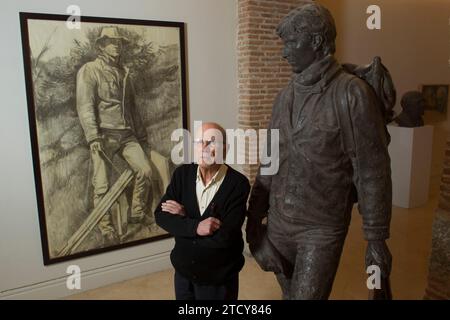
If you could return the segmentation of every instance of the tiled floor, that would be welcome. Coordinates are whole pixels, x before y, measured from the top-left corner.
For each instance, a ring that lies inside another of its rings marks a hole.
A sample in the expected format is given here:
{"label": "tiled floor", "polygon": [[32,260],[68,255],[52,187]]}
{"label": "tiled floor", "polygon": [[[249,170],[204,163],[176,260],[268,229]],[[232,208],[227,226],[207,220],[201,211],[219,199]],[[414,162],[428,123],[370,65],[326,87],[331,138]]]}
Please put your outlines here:
{"label": "tiled floor", "polygon": [[[391,277],[391,281],[394,299],[422,299],[426,286],[428,262],[431,244],[431,229],[434,211],[437,206],[440,179],[446,139],[448,135],[448,131],[442,123],[436,123],[440,116],[426,114],[426,123],[435,123],[432,172],[430,187],[430,199],[425,206],[413,209],[393,208],[391,231],[391,238],[388,242],[393,256],[393,267]],[[365,241],[363,240],[361,228],[361,218],[355,210],[340,265],[330,299],[367,299],[366,276],[364,268]],[[69,297],[69,299],[173,299],[173,269],[115,284]],[[281,292],[273,274],[262,272],[252,258],[248,258],[245,266],[240,275],[240,299],[280,299]]]}

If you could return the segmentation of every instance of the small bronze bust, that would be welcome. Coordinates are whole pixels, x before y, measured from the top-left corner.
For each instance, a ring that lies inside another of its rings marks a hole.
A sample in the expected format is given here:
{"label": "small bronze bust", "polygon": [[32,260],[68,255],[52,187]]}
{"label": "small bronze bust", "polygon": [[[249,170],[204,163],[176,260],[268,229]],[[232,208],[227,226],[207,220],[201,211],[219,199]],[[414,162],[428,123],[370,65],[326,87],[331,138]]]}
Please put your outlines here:
{"label": "small bronze bust", "polygon": [[411,128],[424,126],[424,122],[422,116],[424,115],[425,103],[425,99],[422,93],[418,91],[409,91],[403,95],[402,100],[401,98],[402,113],[393,120],[401,127]]}

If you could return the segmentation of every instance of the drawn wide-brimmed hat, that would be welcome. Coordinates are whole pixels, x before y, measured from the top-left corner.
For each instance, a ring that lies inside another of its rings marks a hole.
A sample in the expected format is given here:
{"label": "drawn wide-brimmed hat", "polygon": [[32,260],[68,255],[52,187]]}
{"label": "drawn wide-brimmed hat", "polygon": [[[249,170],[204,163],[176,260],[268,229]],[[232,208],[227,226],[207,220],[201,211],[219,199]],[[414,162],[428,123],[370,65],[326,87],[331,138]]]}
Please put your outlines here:
{"label": "drawn wide-brimmed hat", "polygon": [[100,41],[104,40],[105,39],[119,39],[123,41],[121,42],[128,42],[129,40],[125,37],[119,34],[118,29],[115,27],[112,26],[108,27],[103,27],[99,37],[96,40],[96,44],[98,45]]}

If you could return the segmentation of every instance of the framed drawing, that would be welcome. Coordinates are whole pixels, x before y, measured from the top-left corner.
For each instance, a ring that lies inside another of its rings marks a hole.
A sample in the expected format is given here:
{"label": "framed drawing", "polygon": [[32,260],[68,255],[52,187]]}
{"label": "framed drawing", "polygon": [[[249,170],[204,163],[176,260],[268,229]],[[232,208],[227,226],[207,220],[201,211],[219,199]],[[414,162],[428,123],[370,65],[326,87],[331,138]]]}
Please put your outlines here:
{"label": "framed drawing", "polygon": [[167,185],[174,167],[170,159],[170,152],[175,143],[170,140],[172,130],[187,127],[184,23],[91,17],[81,17],[79,29],[67,27],[69,16],[32,13],[20,13],[29,119],[44,263],[49,264],[161,239],[169,236],[155,224],[153,212]]}
{"label": "framed drawing", "polygon": [[421,90],[424,96],[426,103],[426,110],[432,110],[437,111],[443,113],[447,113],[448,100],[449,96],[449,85],[422,85]]}

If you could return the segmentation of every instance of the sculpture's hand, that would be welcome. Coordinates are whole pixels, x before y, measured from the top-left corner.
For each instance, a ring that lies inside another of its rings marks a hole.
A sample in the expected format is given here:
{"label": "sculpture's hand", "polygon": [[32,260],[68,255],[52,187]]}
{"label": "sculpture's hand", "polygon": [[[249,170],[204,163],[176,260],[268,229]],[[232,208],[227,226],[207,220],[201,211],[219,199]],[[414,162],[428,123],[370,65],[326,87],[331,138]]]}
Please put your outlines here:
{"label": "sculpture's hand", "polygon": [[377,289],[369,290],[369,300],[392,300],[392,295],[389,277],[391,271],[392,261],[392,257],[390,252],[385,242],[386,241],[369,241],[368,244],[366,254],[366,267],[373,265],[377,265],[380,269],[381,273],[381,277],[380,282],[381,288]]}
{"label": "sculpture's hand", "polygon": [[391,273],[392,261],[392,256],[384,240],[380,241],[369,241],[367,247],[365,260],[366,268],[371,265],[377,265],[380,269],[382,278],[387,279]]}
{"label": "sculpture's hand", "polygon": [[247,222],[246,233],[246,239],[249,245],[249,249],[258,265],[264,270],[274,272],[275,274],[279,274],[283,273],[286,277],[290,278],[292,276],[293,268],[292,263],[282,256],[278,250],[270,240],[267,235],[267,225],[263,223],[261,218],[249,218]]}
{"label": "sculpture's hand", "polygon": [[254,246],[259,245],[257,244],[261,241],[262,235],[262,222],[260,219],[256,218],[249,217],[247,220],[246,229],[246,240],[249,245],[253,247]]}

